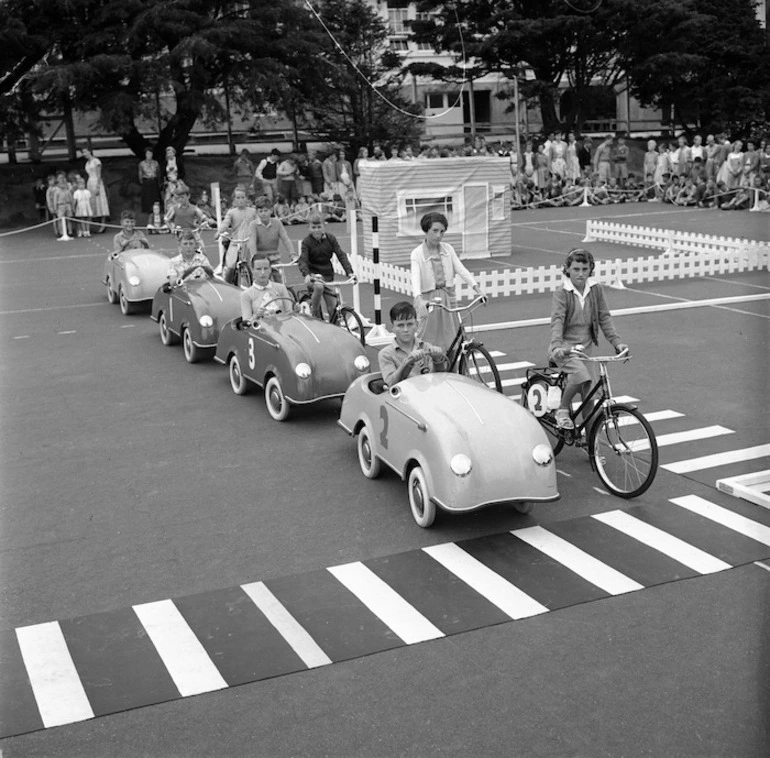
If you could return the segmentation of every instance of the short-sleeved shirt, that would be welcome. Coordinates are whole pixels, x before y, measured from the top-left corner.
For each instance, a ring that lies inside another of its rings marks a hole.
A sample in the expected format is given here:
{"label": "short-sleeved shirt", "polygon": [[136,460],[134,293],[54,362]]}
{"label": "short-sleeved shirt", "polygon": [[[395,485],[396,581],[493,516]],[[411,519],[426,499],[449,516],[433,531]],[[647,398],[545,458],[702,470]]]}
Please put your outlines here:
{"label": "short-sleeved shirt", "polygon": [[[383,347],[378,354],[378,363],[384,382],[389,385],[393,384],[392,378],[396,372],[406,360],[411,351],[404,350],[395,340],[392,344]],[[407,378],[414,373],[431,373],[436,371],[436,364],[442,364],[442,361],[435,362],[430,355],[426,354],[421,360],[416,362],[402,380]],[[416,337],[413,350],[422,349],[428,349],[433,346]]]}
{"label": "short-sleeved shirt", "polygon": [[132,233],[127,235],[123,229],[113,237],[113,250],[121,252],[128,249],[139,248],[149,248],[149,243],[144,233],[139,230],[135,229]]}
{"label": "short-sleeved shirt", "polygon": [[207,257],[199,251],[196,251],[194,255],[191,259],[185,260],[182,254],[177,255],[169,261],[168,277],[174,280],[179,279],[188,268],[195,266],[212,267]]}

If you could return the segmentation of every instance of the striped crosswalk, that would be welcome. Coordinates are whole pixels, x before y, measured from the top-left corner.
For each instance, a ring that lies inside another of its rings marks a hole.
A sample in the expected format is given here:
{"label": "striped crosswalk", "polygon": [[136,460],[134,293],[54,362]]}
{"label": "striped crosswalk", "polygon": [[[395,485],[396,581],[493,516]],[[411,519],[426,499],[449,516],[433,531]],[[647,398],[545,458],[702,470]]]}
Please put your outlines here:
{"label": "striped crosswalk", "polygon": [[624,510],[614,510],[542,526],[528,526],[506,533],[428,546],[408,552],[333,566],[325,569],[81,617],[26,626],[0,635],[5,697],[0,705],[1,737],[82,721],[132,708],[210,692],[451,635],[499,623],[522,620],[576,604],[637,592],[654,585],[718,572],[770,558],[770,511],[734,501],[738,507],[727,507],[694,494]]}

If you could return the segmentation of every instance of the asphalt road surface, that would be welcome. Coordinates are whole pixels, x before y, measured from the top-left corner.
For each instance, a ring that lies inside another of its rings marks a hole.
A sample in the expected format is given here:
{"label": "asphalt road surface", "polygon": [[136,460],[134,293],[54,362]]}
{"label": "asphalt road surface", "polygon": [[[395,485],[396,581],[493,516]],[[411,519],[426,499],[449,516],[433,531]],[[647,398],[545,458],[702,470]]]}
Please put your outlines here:
{"label": "asphalt road surface", "polygon": [[[2,414],[0,573],[0,715],[2,756],[766,756],[770,718],[770,560],[770,511],[715,489],[716,479],[770,468],[767,364],[770,299],[733,300],[716,306],[616,315],[616,325],[635,358],[611,370],[614,394],[631,396],[652,422],[661,444],[661,467],[651,490],[630,503],[605,494],[583,453],[568,448],[558,457],[560,500],[521,515],[506,507],[439,519],[431,530],[418,529],[409,515],[405,485],[393,473],[371,483],[360,475],[353,442],[337,427],[338,401],[299,411],[283,425],[269,419],[259,390],[237,398],[221,365],[187,365],[179,348],[164,348],[148,315],[126,317],[106,303],[99,279],[105,251],[102,237],[64,245],[37,233],[0,241],[0,327]],[[762,272],[608,291],[612,310],[693,300],[770,295],[770,275]],[[516,397],[526,364],[543,363],[548,326],[480,330],[478,335],[504,365],[505,393]],[[477,326],[549,316],[549,296],[496,301],[478,314]],[[609,565],[612,580],[570,570],[561,554],[550,555],[530,544],[545,532]],[[272,596],[299,621],[310,638],[296,657],[265,621]],[[502,577],[538,601],[537,613],[504,611],[490,587]],[[396,618],[366,604],[372,576],[396,590]],[[629,520],[666,539],[668,554],[618,529]],[[449,560],[460,553],[488,580],[476,585]],[[75,668],[52,684],[45,667],[62,662],[61,644]],[[355,598],[338,566],[370,582]],[[186,645],[194,665],[175,671],[175,653]],[[433,557],[447,553],[450,569]]]}

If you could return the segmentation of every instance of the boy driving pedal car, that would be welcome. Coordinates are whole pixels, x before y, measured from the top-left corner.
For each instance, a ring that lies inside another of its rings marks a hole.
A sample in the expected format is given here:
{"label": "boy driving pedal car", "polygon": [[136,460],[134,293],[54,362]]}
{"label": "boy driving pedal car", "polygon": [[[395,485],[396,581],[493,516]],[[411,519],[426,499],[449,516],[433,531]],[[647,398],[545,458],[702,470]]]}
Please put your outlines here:
{"label": "boy driving pedal car", "polygon": [[431,373],[441,369],[436,367],[446,363],[446,355],[443,349],[425,342],[416,335],[418,324],[416,309],[411,302],[402,301],[395,304],[390,310],[391,330],[395,336],[395,341],[381,350],[378,355],[379,368],[385,385],[392,386],[407,378],[413,373]]}
{"label": "boy driving pedal car", "polygon": [[298,307],[286,286],[271,280],[271,264],[267,256],[256,255],[252,260],[252,271],[255,283],[241,293],[240,298],[242,319],[245,324],[261,319],[266,315],[293,310],[297,310]]}

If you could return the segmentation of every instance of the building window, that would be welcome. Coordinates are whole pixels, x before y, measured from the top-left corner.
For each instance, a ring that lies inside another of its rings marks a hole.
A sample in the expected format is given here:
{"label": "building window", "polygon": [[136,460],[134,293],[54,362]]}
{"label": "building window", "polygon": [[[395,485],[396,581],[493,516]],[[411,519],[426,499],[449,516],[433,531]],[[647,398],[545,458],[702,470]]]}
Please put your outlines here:
{"label": "building window", "polygon": [[453,223],[453,219],[454,197],[450,195],[415,195],[413,189],[408,195],[399,193],[398,203],[399,233],[410,236],[423,236],[419,221],[427,212],[440,212],[446,216],[451,227]]}
{"label": "building window", "polygon": [[407,40],[403,39],[395,39],[391,38],[389,41],[389,45],[392,50],[398,52],[403,52],[409,49]]}
{"label": "building window", "polygon": [[408,8],[396,8],[388,7],[388,18],[391,34],[408,34],[409,29],[406,23],[408,19]]}
{"label": "building window", "polygon": [[444,109],[444,95],[441,93],[428,93],[426,96],[426,107],[429,109]]}
{"label": "building window", "polygon": [[418,51],[433,51],[434,49],[432,44],[424,42],[419,42],[415,44]]}

